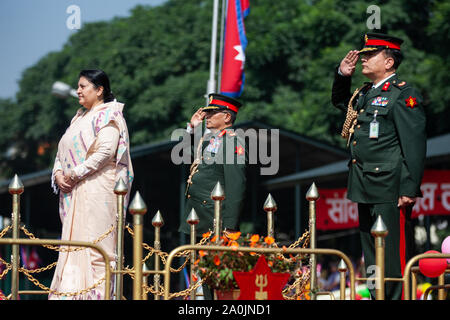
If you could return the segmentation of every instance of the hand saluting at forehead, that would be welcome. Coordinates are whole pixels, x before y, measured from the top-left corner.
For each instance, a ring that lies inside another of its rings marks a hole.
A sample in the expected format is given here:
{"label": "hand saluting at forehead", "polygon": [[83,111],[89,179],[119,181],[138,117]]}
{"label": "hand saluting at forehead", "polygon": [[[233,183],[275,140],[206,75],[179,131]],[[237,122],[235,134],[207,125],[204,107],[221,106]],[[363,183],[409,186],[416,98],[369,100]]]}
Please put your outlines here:
{"label": "hand saluting at forehead", "polygon": [[190,122],[191,127],[196,127],[202,122],[205,117],[205,111],[203,111],[203,108],[199,108],[193,115]]}
{"label": "hand saluting at forehead", "polygon": [[352,76],[355,70],[356,64],[359,58],[359,51],[357,50],[350,50],[341,62],[339,68],[343,76]]}

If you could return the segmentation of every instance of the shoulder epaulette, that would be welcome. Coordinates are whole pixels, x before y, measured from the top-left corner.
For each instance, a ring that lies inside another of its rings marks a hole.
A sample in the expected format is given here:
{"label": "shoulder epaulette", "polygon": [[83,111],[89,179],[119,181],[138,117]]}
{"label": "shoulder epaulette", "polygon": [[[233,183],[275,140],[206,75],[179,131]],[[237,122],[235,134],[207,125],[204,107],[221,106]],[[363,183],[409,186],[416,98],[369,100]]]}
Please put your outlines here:
{"label": "shoulder epaulette", "polygon": [[407,87],[407,83],[405,81],[395,80],[391,83],[395,86],[400,89],[403,89]]}
{"label": "shoulder epaulette", "polygon": [[227,132],[227,130],[225,129],[221,131],[218,135],[218,137],[220,137],[224,136]]}

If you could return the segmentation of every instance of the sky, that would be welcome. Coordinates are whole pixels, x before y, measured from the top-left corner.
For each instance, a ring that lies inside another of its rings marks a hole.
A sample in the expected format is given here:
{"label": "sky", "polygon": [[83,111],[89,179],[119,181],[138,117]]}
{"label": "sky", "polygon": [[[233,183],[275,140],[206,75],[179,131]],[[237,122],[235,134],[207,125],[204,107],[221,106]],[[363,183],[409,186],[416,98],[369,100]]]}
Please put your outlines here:
{"label": "sky", "polygon": [[80,22],[80,28],[85,23],[89,22],[110,20],[115,17],[125,17],[130,15],[130,10],[138,5],[158,6],[167,0],[0,0],[0,98],[14,98],[18,90],[18,83],[24,70],[33,65],[50,52],[61,50],[70,36],[79,31],[77,22]]}

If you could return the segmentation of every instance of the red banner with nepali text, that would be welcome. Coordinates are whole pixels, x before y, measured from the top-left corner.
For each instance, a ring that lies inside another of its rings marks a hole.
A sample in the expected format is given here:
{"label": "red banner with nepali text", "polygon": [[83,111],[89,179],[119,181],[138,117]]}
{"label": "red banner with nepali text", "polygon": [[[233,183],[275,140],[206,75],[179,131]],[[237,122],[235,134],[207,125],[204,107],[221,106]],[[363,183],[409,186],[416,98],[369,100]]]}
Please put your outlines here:
{"label": "red banner with nepali text", "polygon": [[426,170],[422,180],[421,189],[423,196],[422,198],[418,198],[413,210],[412,217],[416,218],[420,215],[450,215],[450,170]]}
{"label": "red banner with nepali text", "polygon": [[[316,230],[334,230],[355,228],[359,226],[357,204],[347,199],[347,188],[339,189],[319,189],[320,198],[316,201]],[[422,179],[421,190],[424,196],[418,199],[413,209],[412,218],[416,218],[420,215],[450,215],[450,170],[426,170]]]}
{"label": "red banner with nepali text", "polygon": [[316,202],[316,230],[328,230],[347,229],[354,228],[359,226],[357,204],[347,199],[347,191],[346,187],[341,189],[319,189],[320,198]]}

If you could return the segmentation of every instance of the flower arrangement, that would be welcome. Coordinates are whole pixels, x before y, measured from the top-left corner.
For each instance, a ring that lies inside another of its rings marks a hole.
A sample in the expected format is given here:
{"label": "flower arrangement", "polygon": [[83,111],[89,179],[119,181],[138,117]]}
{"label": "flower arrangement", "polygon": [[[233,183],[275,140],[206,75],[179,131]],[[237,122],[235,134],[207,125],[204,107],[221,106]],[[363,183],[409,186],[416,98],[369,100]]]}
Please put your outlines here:
{"label": "flower arrangement", "polygon": [[[250,253],[235,251],[219,251],[199,250],[199,258],[195,261],[195,265],[198,276],[211,288],[216,290],[225,291],[239,288],[233,276],[233,271],[240,271],[247,272],[253,269],[260,255],[256,253]],[[276,246],[274,238],[270,237],[262,237],[257,234],[242,236],[240,232],[226,234],[220,238],[218,243],[216,243],[216,236],[210,239],[208,245],[217,245],[226,246],[234,248],[245,246],[252,248],[267,248]],[[266,254],[265,258],[272,272],[293,272],[297,267],[297,258],[292,256],[288,259],[281,254]],[[211,237],[211,232],[202,235],[204,239]],[[192,279],[196,281],[199,279]]]}

